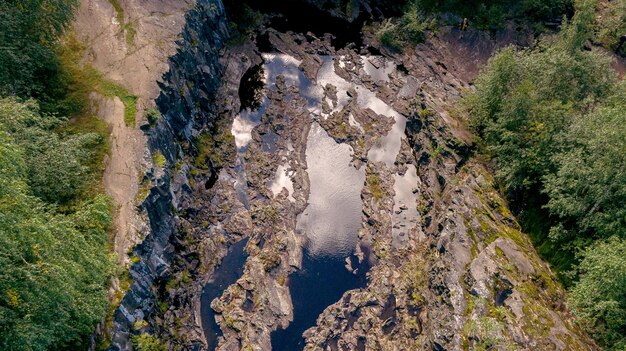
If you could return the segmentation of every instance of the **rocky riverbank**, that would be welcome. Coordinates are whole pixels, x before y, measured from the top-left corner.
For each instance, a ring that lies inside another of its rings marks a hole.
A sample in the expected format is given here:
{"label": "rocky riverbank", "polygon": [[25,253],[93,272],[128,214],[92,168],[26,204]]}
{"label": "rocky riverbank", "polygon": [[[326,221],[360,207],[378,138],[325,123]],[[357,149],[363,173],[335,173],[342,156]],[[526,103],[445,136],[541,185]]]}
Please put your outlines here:
{"label": "rocky riverbank", "polygon": [[[312,350],[445,350],[493,348],[579,350],[595,349],[593,343],[575,327],[561,302],[563,293],[546,265],[542,263],[496,191],[490,176],[481,161],[471,156],[471,135],[464,129],[465,117],[456,106],[477,70],[497,46],[523,39],[507,33],[494,40],[480,33],[462,33],[448,27],[424,44],[400,54],[388,52],[367,32],[361,45],[336,46],[332,36],[278,31],[260,27],[242,42],[228,41],[228,23],[221,0],[202,0],[189,12],[178,52],[172,58],[157,103],[163,117],[145,127],[155,162],[145,181],[151,191],[142,206],[150,221],[151,232],[134,251],[141,260],[130,269],[134,282],[115,314],[112,350],[129,350],[129,334],[153,333],[171,349],[208,350],[202,313],[209,303],[219,328],[217,350],[252,350],[289,349],[286,339],[276,339],[276,332],[302,320],[302,313],[313,313],[316,320],[293,346]],[[364,277],[354,286],[346,285],[324,312],[293,308],[317,291],[293,292],[298,272],[310,272],[322,291],[328,269],[314,262],[329,262],[330,258],[340,260],[335,272]],[[212,301],[202,301],[203,291],[231,244],[246,240],[243,275]]]}

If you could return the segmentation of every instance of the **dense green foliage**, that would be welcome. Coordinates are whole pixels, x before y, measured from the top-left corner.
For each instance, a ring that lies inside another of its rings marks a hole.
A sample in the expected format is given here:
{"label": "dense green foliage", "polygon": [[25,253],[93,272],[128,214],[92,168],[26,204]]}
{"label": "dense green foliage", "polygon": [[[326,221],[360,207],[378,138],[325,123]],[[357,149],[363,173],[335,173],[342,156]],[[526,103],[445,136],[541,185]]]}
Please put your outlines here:
{"label": "dense green foliage", "polygon": [[72,13],[78,2],[77,0],[0,0],[0,95],[4,96],[8,95],[31,96],[46,100],[52,97],[56,91],[59,63],[55,51],[55,44],[59,35],[72,17]]}
{"label": "dense green foliage", "polygon": [[580,273],[580,280],[570,292],[570,302],[574,311],[579,318],[580,323],[599,341],[604,345],[611,346],[610,350],[626,350],[626,297],[624,293],[626,289],[626,241],[614,237],[607,241],[601,241],[595,244],[586,251],[578,269]]}
{"label": "dense green foliage", "polygon": [[138,351],[166,351],[167,349],[160,341],[156,336],[144,333],[132,336],[132,340],[134,348]]}
{"label": "dense green foliage", "polygon": [[417,44],[424,40],[424,33],[428,30],[433,30],[436,26],[436,21],[434,17],[425,14],[416,1],[410,1],[407,5],[401,17],[397,19],[388,19],[383,22],[377,33],[379,39],[383,45],[394,50],[400,50],[405,43]]}
{"label": "dense green foliage", "polygon": [[[577,1],[577,11],[571,22],[563,26],[561,34],[550,43],[543,43],[531,50],[504,49],[495,56],[476,81],[476,91],[467,98],[473,124],[484,152],[493,158],[497,178],[521,211],[522,223],[533,237],[541,253],[562,272],[573,268],[576,253],[585,249],[586,254],[580,266],[581,280],[565,280],[574,285],[572,294],[577,313],[589,329],[607,347],[618,345],[616,335],[624,331],[624,315],[618,318],[616,313],[624,313],[624,278],[626,270],[623,259],[610,260],[623,253],[618,244],[626,235],[626,83],[619,80],[607,57],[598,50],[583,50],[584,42],[596,34],[596,0]],[[598,292],[615,286],[617,296]],[[612,237],[611,244],[592,244]],[[613,273],[599,277],[602,270]]]}
{"label": "dense green foliage", "polygon": [[[24,104],[6,99],[0,101],[0,268],[0,349],[12,350],[75,349],[92,330],[106,309],[107,301],[105,291],[113,266],[107,247],[107,231],[111,223],[111,205],[106,197],[100,196],[81,201],[64,214],[39,198],[54,195],[54,189],[65,191],[62,185],[66,184],[75,190],[77,181],[71,173],[81,166],[87,153],[84,149],[92,142],[93,136],[83,135],[61,140],[53,136],[51,118],[39,115],[33,103]],[[44,145],[46,138],[53,140],[50,148]],[[55,175],[50,168],[59,167]],[[53,182],[62,182],[61,186]]]}
{"label": "dense green foliage", "polygon": [[102,136],[96,133],[69,133],[64,137],[55,131],[67,121],[50,115],[42,115],[38,110],[37,104],[31,101],[26,103],[19,103],[13,99],[0,100],[0,128],[14,136],[15,142],[23,151],[28,170],[26,179],[34,195],[39,197],[47,202],[64,204],[73,199],[84,191],[86,186],[91,183],[96,170],[90,169],[89,162],[97,153],[99,145],[106,144]]}
{"label": "dense green foliage", "polygon": [[560,140],[563,149],[551,157],[557,171],[544,175],[543,189],[549,198],[546,208],[560,220],[550,233],[553,240],[566,241],[576,240],[582,233],[589,233],[596,237],[606,238],[614,235],[625,237],[626,221],[626,148],[626,84],[616,85],[616,91],[622,94],[613,101],[609,101],[574,120]]}
{"label": "dense green foliage", "polygon": [[[58,39],[71,18],[78,0],[0,0],[0,350],[71,350],[84,349],[89,336],[107,311],[106,290],[115,267],[108,243],[108,231],[111,224],[112,207],[109,199],[102,194],[100,179],[103,159],[108,150],[108,129],[105,123],[87,114],[89,91],[119,91],[115,85],[108,84],[89,67],[79,68],[80,52],[70,45],[62,51]],[[59,115],[72,116],[70,121]]]}
{"label": "dense green foliage", "polygon": [[487,0],[415,0],[419,7],[425,11],[430,13],[441,12],[450,12],[468,18],[481,28],[486,29],[497,29],[502,27],[505,20],[510,19],[520,20],[525,18],[532,21],[558,20],[571,9],[571,0]]}

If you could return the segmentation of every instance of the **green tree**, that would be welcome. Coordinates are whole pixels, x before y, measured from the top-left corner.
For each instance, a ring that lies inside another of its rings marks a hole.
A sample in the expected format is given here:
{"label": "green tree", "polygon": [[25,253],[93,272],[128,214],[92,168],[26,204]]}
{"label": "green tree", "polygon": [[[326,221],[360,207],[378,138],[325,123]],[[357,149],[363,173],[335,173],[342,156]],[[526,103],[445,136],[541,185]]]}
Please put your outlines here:
{"label": "green tree", "polygon": [[84,338],[91,334],[96,323],[101,320],[107,305],[106,288],[114,266],[107,247],[107,231],[111,224],[111,203],[107,197],[100,195],[77,203],[73,211],[62,214],[33,194],[29,175],[33,174],[33,163],[25,161],[31,152],[24,147],[32,138],[50,136],[52,132],[42,127],[49,127],[49,119],[43,118],[31,109],[30,103],[22,104],[14,100],[0,100],[0,192],[0,350],[21,350],[78,349],[84,345]]}
{"label": "green tree", "polygon": [[[564,222],[574,222],[569,233],[563,225],[556,226],[552,232],[552,237],[561,240],[560,236],[569,234],[570,238],[582,233],[594,233],[596,237],[625,236],[626,220],[626,151],[626,104],[622,103],[615,106],[601,107],[576,119],[563,139],[564,150],[554,155],[552,159],[556,165],[557,171],[544,176],[545,192],[550,196],[546,207]],[[626,85],[622,84],[618,88],[624,89]]]}
{"label": "green tree", "polygon": [[497,175],[508,191],[526,190],[538,186],[543,175],[554,170],[555,166],[551,157],[559,148],[559,136],[572,122],[576,115],[601,99],[612,90],[616,81],[607,58],[597,53],[579,51],[569,55],[564,49],[564,41],[554,45],[542,47],[534,51],[524,50],[520,51],[510,48],[503,50],[492,59],[486,69],[477,79],[475,92],[466,99],[471,109],[473,126],[484,141],[486,151],[495,158],[497,165]]}
{"label": "green tree", "polygon": [[41,114],[36,103],[32,101],[21,103],[14,99],[0,99],[0,128],[15,136],[16,142],[23,148],[28,167],[28,182],[34,194],[49,202],[63,203],[73,199],[82,192],[90,180],[92,171],[87,165],[99,146],[105,142],[101,136],[94,133],[72,134],[62,138],[54,131],[65,123],[64,119],[49,115]]}
{"label": "green tree", "polygon": [[578,322],[584,326],[598,341],[610,350],[626,350],[626,297],[624,293],[626,289],[626,240],[613,237],[609,240],[598,242],[585,251],[583,259],[578,269],[580,273],[580,280],[571,290],[569,300],[574,312],[578,318]]}
{"label": "green tree", "polygon": [[57,39],[71,19],[74,8],[78,5],[78,0],[0,0],[0,96],[11,95],[45,97],[53,90],[57,89],[58,82],[57,78],[59,67],[55,51]]}

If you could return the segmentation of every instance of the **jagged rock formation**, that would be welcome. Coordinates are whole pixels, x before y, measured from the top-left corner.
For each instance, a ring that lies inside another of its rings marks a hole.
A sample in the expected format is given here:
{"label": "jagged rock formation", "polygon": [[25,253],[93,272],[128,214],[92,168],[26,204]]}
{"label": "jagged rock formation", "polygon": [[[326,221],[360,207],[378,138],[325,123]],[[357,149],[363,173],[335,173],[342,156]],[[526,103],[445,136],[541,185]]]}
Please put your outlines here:
{"label": "jagged rock formation", "polygon": [[[419,229],[426,237],[408,236],[408,241],[400,251],[394,248],[392,234],[378,223],[389,222],[390,207],[365,194],[366,214],[373,224],[368,229],[377,244],[373,250],[381,258],[370,273],[369,286],[364,289],[347,293],[342,300],[327,308],[319,318],[317,326],[306,331],[307,350],[325,349],[368,350],[468,350],[486,349],[586,350],[595,348],[594,343],[577,329],[563,303],[564,294],[549,269],[539,258],[527,237],[521,233],[506,204],[494,189],[493,181],[480,161],[469,156],[467,144],[468,134],[461,126],[462,121],[455,106],[463,89],[468,89],[468,83],[448,69],[448,65],[461,69],[461,76],[472,73],[462,69],[465,65],[443,55],[438,50],[440,46],[450,48],[460,44],[431,38],[430,42],[395,58],[415,81],[417,105],[397,108],[408,117],[406,133],[411,150],[403,149],[395,163],[414,163],[421,180],[418,193],[422,221]],[[469,43],[477,39],[469,37],[459,42]],[[392,185],[385,184],[386,191],[392,191]],[[449,40],[452,35],[442,35]],[[394,93],[386,93],[393,99]]]}
{"label": "jagged rock formation", "polygon": [[[72,32],[85,47],[84,63],[92,66],[109,79],[127,88],[132,94],[137,96],[138,120],[145,110],[154,106],[153,100],[158,96],[160,91],[157,81],[168,68],[167,60],[175,51],[175,41],[184,23],[184,14],[188,6],[181,2],[132,0],[115,3],[117,8],[109,0],[85,0],[80,2]],[[125,265],[130,261],[127,254],[132,247],[142,240],[146,227],[143,219],[135,212],[136,198],[144,168],[150,157],[146,149],[146,139],[143,132],[134,125],[126,125],[124,105],[119,99],[109,99],[94,93],[92,99],[93,111],[111,126],[111,134],[110,139],[111,151],[108,158],[103,180],[106,191],[113,199],[118,207],[115,217],[115,227],[113,245],[120,262]]]}
{"label": "jagged rock formation", "polygon": [[[350,238],[342,238],[342,229],[333,229],[349,249],[338,269],[349,276],[367,275],[367,283],[345,292],[321,313],[316,323],[304,333],[307,350],[433,350],[528,349],[587,350],[596,348],[589,338],[578,331],[562,302],[562,292],[547,266],[541,262],[493,186],[493,181],[479,159],[471,157],[470,134],[463,128],[464,116],[455,107],[461,94],[494,47],[512,41],[509,35],[496,42],[477,33],[466,33],[463,39],[452,29],[401,55],[388,52],[369,36],[362,47],[334,48],[331,37],[261,29],[242,43],[228,43],[227,20],[221,0],[202,0],[190,11],[177,54],[172,57],[157,103],[163,116],[155,125],[146,125],[151,151],[167,160],[146,174],[152,188],[142,206],[150,220],[151,232],[135,250],[141,261],[130,269],[134,282],[115,314],[112,350],[130,350],[129,334],[145,332],[155,333],[172,349],[269,350],[285,340],[272,339],[275,334],[298,320],[295,305],[307,296],[292,294],[290,287],[299,272],[316,267],[304,267],[316,250],[333,250],[343,244],[313,238],[303,217],[311,213],[321,182],[314,177],[327,162],[340,160],[329,173],[329,184],[338,173],[355,175],[358,203],[357,220],[345,224]],[[203,291],[231,244],[246,238],[247,259],[241,276],[214,301],[202,301]],[[311,155],[319,144],[334,150],[329,161],[322,152]],[[332,220],[324,217],[313,222],[343,223],[343,212]],[[248,80],[255,83],[252,95],[245,92]],[[219,330],[211,329],[209,318],[216,320]],[[465,57],[454,57],[453,53],[466,53]],[[471,46],[485,49],[477,54]],[[343,207],[356,206],[347,200]]]}
{"label": "jagged rock formation", "polygon": [[[219,52],[228,36],[223,7],[220,1],[199,1],[186,15],[186,25],[177,52],[170,60],[170,70],[164,77],[161,94],[157,102],[163,114],[154,127],[146,126],[149,146],[154,154],[160,153],[167,159],[166,165],[173,165],[182,154],[191,152],[187,148],[197,127],[209,126],[214,117],[211,113],[216,91],[219,87],[223,69],[219,61]],[[175,183],[179,188],[174,187],[171,180],[174,175],[167,169],[155,164],[144,180],[151,185],[149,194],[141,206],[149,218],[150,232],[141,244],[136,246],[135,252],[142,260],[130,268],[133,283],[115,312],[110,350],[128,350],[132,348],[129,340],[130,332],[154,331],[159,282],[170,279],[173,266],[182,250],[175,236],[178,225],[174,211],[180,199],[177,194],[184,191],[184,183]],[[133,324],[140,320],[153,321],[151,325],[143,326],[141,330],[133,330]]]}

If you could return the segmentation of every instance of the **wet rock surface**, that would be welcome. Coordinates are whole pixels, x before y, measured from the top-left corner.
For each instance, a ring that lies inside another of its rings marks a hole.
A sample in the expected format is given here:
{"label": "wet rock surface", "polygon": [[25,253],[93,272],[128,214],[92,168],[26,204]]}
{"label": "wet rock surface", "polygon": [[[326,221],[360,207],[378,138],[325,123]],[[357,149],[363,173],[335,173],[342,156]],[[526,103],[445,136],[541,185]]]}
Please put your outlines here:
{"label": "wet rock surface", "polygon": [[[353,45],[339,47],[330,35],[286,33],[271,28],[259,31],[243,44],[226,46],[227,29],[221,1],[205,0],[189,13],[180,51],[171,60],[158,103],[164,118],[148,133],[152,151],[162,153],[168,161],[164,170],[157,167],[148,175],[153,186],[143,206],[150,220],[152,232],[136,250],[142,261],[130,270],[135,282],[116,313],[114,350],[129,350],[128,335],[146,331],[157,334],[170,349],[217,350],[467,350],[485,349],[594,349],[594,345],[576,329],[562,301],[562,292],[548,268],[542,263],[495,190],[487,169],[469,154],[471,136],[464,128],[464,116],[454,107],[475,73],[474,66],[444,52],[469,45],[450,31],[400,55],[387,52],[370,37],[363,38],[364,46],[377,48],[381,56]],[[208,294],[214,276],[231,245],[244,242],[246,259],[235,264],[242,275],[221,292]],[[473,37],[474,41],[486,40],[489,51],[498,45],[490,39]],[[150,322],[138,330],[132,325],[140,319]],[[215,325],[201,314],[210,308]]]}

